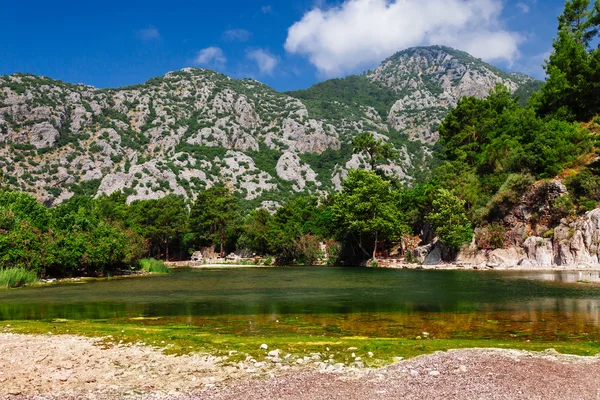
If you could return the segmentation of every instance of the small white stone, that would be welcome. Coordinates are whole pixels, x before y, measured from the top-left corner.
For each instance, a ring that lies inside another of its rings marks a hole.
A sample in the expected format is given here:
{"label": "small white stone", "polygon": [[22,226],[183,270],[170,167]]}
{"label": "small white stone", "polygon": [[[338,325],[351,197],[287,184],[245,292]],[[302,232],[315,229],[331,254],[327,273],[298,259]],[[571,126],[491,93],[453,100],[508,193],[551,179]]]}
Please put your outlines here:
{"label": "small white stone", "polygon": [[261,344],[260,349],[262,350],[266,350],[268,349],[268,345],[266,344]]}
{"label": "small white stone", "polygon": [[375,355],[373,353],[369,351],[368,354],[369,357],[373,357]]}
{"label": "small white stone", "polygon": [[439,376],[440,374],[440,372],[435,370],[431,371],[429,373],[430,376]]}

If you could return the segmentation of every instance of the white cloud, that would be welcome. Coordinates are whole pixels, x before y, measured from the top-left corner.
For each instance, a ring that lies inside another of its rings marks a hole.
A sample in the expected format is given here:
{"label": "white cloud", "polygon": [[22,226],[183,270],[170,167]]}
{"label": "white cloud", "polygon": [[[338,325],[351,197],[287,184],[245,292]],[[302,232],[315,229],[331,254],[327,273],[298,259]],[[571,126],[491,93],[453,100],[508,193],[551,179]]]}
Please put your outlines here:
{"label": "white cloud", "polygon": [[151,26],[148,27],[140,30],[136,32],[136,36],[140,39],[144,41],[147,41],[156,40],[161,38],[160,32],[155,27]]}
{"label": "white cloud", "polygon": [[362,67],[370,67],[396,52],[412,46],[437,44],[451,46],[468,52],[477,57],[490,61],[503,61],[511,65],[519,56],[518,46],[524,37],[519,33],[505,30],[501,25],[500,16],[503,7],[501,0],[346,0],[339,6],[327,9],[315,8],[289,28],[285,48],[289,53],[307,56],[320,72],[329,77],[355,71]]}
{"label": "white cloud", "polygon": [[230,30],[226,30],[223,34],[223,38],[229,41],[232,41],[245,42],[249,40],[252,34],[252,33],[244,29],[228,29]]}
{"label": "white cloud", "polygon": [[520,2],[516,4],[516,7],[524,14],[528,13],[530,10],[530,6],[522,2]]}
{"label": "white cloud", "polygon": [[257,65],[259,69],[261,75],[268,75],[272,74],[275,68],[279,62],[279,58],[262,49],[255,49],[257,50],[247,51],[247,59],[254,61]]}
{"label": "white cloud", "polygon": [[273,9],[271,5],[265,5],[261,7],[261,12],[264,14],[269,14],[273,12]]}
{"label": "white cloud", "polygon": [[194,60],[195,64],[206,66],[216,66],[221,67],[225,64],[227,60],[222,50],[218,47],[209,47],[199,51],[197,55]]}

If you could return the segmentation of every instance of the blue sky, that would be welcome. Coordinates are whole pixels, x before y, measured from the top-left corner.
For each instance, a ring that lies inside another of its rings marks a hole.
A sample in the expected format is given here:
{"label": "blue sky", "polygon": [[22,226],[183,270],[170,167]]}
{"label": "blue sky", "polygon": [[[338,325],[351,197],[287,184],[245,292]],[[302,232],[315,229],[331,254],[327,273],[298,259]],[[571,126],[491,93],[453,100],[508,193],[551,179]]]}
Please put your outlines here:
{"label": "blue sky", "polygon": [[0,74],[25,72],[43,75],[73,83],[83,83],[103,88],[140,83],[152,77],[189,66],[211,68],[238,78],[253,77],[281,91],[303,88],[328,78],[361,72],[374,67],[386,57],[401,49],[415,45],[444,44],[468,51],[506,70],[524,72],[543,79],[541,64],[550,51],[557,24],[556,17],[563,10],[564,0],[346,0],[332,1],[298,0],[278,1],[266,0],[194,1],[57,1],[4,2],[1,9],[0,40]]}

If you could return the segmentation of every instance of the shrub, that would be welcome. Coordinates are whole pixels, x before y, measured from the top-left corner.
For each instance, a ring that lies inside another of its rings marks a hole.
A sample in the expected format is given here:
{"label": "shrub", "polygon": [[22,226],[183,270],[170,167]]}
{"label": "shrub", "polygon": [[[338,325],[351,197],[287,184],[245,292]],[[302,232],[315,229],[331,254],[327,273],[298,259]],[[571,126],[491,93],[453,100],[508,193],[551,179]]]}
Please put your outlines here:
{"label": "shrub", "polygon": [[151,258],[146,258],[148,259],[143,259],[139,261],[140,268],[144,271],[152,273],[162,274],[166,274],[170,273],[170,270],[163,261],[158,260]]}
{"label": "shrub", "polygon": [[483,219],[490,221],[499,220],[503,218],[518,202],[521,196],[534,181],[533,175],[525,174],[510,174],[497,192],[488,203],[481,214]]}
{"label": "shrub", "polygon": [[504,248],[507,241],[507,230],[502,224],[498,223],[494,223],[483,227],[477,230],[475,237],[476,244],[479,250],[492,250],[502,248]]}
{"label": "shrub", "polygon": [[302,236],[296,245],[297,247],[297,254],[296,261],[298,264],[311,265],[315,264],[323,255],[320,248],[320,242],[317,237],[307,234]]}
{"label": "shrub", "polygon": [[7,269],[0,269],[0,288],[12,288],[21,287],[26,285],[35,283],[39,280],[35,273],[24,268],[9,268]]}

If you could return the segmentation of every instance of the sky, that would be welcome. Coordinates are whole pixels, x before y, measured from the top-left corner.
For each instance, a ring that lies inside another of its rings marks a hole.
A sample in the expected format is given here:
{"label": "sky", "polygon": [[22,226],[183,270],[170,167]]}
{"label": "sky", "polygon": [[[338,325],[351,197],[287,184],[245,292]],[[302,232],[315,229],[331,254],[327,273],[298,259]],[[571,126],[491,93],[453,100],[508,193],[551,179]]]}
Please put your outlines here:
{"label": "sky", "polygon": [[506,71],[518,71],[543,79],[542,65],[552,49],[552,41],[557,29],[557,16],[563,11],[563,0],[301,0],[141,1],[60,1],[5,1],[0,8],[0,75],[20,72],[38,74],[72,83],[81,83],[103,88],[137,84],[170,71],[191,67],[210,68],[236,78],[254,78],[280,91],[302,89],[329,78],[341,77],[371,69],[396,52],[412,46],[440,44],[464,50]]}

